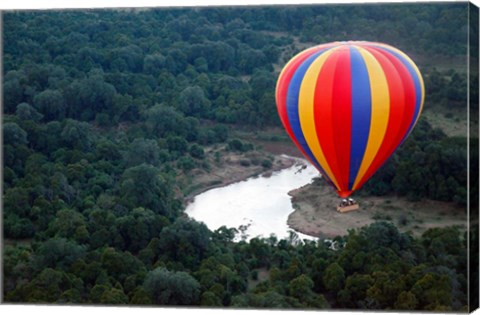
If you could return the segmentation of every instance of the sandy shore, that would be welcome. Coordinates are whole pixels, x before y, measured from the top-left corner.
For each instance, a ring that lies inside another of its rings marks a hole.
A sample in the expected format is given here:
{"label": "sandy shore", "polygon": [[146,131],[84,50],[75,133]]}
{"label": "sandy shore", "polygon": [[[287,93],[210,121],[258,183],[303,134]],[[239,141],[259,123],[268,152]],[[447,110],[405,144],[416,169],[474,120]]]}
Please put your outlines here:
{"label": "sandy shore", "polygon": [[349,229],[359,228],[379,220],[386,220],[391,222],[404,232],[410,232],[417,237],[430,228],[435,227],[458,226],[462,229],[467,229],[467,218],[465,209],[454,204],[450,203],[428,200],[424,200],[417,202],[411,202],[403,198],[389,196],[385,197],[378,197],[372,196],[356,198],[360,206],[359,210],[346,213],[340,213],[336,211],[336,207],[340,200],[333,189],[321,179],[313,183],[292,191],[290,193],[295,211],[289,217],[287,223],[293,229],[302,233],[322,238],[330,238],[340,235],[347,235]]}

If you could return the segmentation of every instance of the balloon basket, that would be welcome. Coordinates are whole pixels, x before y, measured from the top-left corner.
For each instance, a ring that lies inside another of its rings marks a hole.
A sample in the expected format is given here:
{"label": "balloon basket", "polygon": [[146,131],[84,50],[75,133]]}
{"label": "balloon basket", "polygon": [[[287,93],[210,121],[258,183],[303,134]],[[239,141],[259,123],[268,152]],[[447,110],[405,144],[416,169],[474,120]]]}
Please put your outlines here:
{"label": "balloon basket", "polygon": [[343,213],[357,210],[361,207],[358,206],[358,203],[356,203],[352,205],[343,206],[341,205],[337,206],[337,211]]}

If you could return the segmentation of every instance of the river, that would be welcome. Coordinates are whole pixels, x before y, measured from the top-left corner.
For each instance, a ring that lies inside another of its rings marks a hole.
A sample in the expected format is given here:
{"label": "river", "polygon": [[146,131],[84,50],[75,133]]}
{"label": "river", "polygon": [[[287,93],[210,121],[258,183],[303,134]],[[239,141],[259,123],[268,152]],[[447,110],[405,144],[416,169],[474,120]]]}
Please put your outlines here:
{"label": "river", "polygon": [[[287,226],[288,215],[294,211],[288,192],[292,190],[303,186],[311,182],[313,178],[319,176],[318,171],[306,161],[301,159],[296,159],[297,163],[292,167],[275,172],[269,177],[260,176],[226,186],[209,190],[196,196],[192,203],[188,205],[185,211],[188,216],[206,224],[209,229],[213,231],[224,225],[229,228],[237,228],[239,232],[236,237],[236,242],[242,239],[249,240],[255,237],[268,237],[273,233],[279,240],[288,238],[293,230]],[[296,232],[300,239],[316,240],[315,237]]]}

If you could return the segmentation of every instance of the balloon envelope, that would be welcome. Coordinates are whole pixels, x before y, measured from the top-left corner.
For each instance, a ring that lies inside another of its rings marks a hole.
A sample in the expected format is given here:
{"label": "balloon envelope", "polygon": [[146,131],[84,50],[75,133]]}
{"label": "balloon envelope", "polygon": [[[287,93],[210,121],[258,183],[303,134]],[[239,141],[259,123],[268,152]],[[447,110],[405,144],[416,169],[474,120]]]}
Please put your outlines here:
{"label": "balloon envelope", "polygon": [[424,86],[422,77],[416,65],[406,54],[391,46],[379,42],[337,42],[319,45],[300,52],[287,63],[278,78],[276,90],[276,100],[279,116],[287,132],[302,153],[322,174],[331,185],[335,187],[339,196],[346,197],[361,187],[390,156],[414,128],[422,110],[424,101]]}

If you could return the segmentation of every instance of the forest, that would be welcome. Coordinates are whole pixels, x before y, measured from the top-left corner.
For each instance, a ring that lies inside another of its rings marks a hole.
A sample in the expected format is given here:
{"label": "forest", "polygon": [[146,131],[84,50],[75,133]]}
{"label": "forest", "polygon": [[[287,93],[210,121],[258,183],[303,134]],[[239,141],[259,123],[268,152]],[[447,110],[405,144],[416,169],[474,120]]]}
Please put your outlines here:
{"label": "forest", "polygon": [[[391,222],[379,221],[335,238],[342,246],[335,252],[321,242],[301,241],[293,233],[288,239],[264,238],[233,242],[237,230],[225,227],[214,231],[184,215],[184,188],[177,175],[211,167],[205,157],[209,147],[218,146],[242,150],[262,150],[237,138],[236,130],[254,131],[281,126],[275,107],[275,86],[279,70],[297,52],[311,44],[339,40],[372,40],[389,43],[417,57],[426,85],[426,110],[447,112],[446,117],[458,122],[470,99],[470,117],[478,117],[478,68],[469,81],[465,65],[449,67],[449,60],[466,57],[469,31],[477,41],[470,44],[478,49],[478,28],[467,30],[468,3],[424,4],[279,6],[190,8],[26,11],[3,12],[3,274],[3,301],[9,303],[106,304],[198,306],[202,307],[467,311],[478,295],[478,283],[468,292],[468,242],[478,245],[478,226],[467,232],[456,227],[432,228],[419,237],[400,232]],[[451,136],[422,118],[411,136],[363,189],[362,195],[398,195],[413,200],[429,199],[455,203],[464,211],[478,208],[478,194],[473,194],[467,205],[468,188],[478,192],[478,176],[467,176],[478,173],[478,164],[467,165],[467,153],[473,161],[478,161],[478,136]],[[430,60],[447,60],[439,68]],[[272,167],[267,160],[262,163],[265,169]],[[478,265],[478,250],[472,265]]]}

